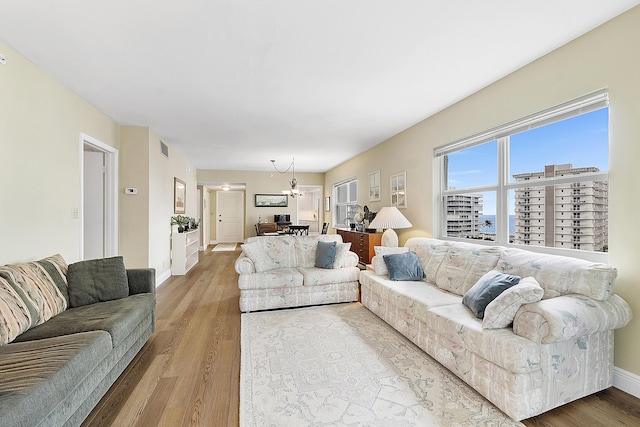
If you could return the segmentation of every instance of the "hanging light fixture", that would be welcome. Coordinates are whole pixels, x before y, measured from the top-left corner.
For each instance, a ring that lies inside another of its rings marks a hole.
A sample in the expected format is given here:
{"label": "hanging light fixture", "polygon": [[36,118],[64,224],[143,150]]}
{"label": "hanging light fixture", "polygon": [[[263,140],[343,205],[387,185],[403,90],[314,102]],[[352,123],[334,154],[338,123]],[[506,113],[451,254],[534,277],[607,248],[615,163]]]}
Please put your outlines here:
{"label": "hanging light fixture", "polygon": [[293,198],[303,195],[301,194],[297,187],[297,181],[295,177],[295,159],[293,158],[291,163],[287,169],[283,171],[279,170],[275,163],[275,160],[270,160],[273,166],[278,173],[283,174],[287,173],[290,170],[292,170],[292,179],[288,181],[291,189],[286,190],[282,190],[282,194],[287,194]]}

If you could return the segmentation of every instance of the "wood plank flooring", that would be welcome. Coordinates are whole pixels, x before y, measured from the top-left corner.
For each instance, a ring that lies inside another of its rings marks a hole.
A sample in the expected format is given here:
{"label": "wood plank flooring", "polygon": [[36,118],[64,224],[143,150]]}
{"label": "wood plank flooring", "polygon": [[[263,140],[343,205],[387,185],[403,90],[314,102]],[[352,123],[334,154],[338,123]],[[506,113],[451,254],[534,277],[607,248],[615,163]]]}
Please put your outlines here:
{"label": "wood plank flooring", "polygon": [[[209,426],[213,427],[238,426],[240,351],[240,312],[238,306],[237,276],[233,265],[240,252],[212,252],[210,248],[200,254],[200,263],[185,276],[174,276],[157,289],[157,326],[154,334],[133,361],[84,422],[82,426],[168,426]],[[542,427],[640,426],[640,400],[617,389],[612,388],[524,421],[525,426]]]}

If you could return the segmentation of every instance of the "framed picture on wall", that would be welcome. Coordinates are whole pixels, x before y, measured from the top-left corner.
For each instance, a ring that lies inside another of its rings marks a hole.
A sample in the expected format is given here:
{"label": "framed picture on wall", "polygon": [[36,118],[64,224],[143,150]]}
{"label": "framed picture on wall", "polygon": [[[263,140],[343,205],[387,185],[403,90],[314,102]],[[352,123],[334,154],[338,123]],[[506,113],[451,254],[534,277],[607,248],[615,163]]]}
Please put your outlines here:
{"label": "framed picture on wall", "polygon": [[406,195],[406,171],[398,174],[391,176],[390,189],[391,187],[391,206],[394,206],[398,208],[407,208]]}
{"label": "framed picture on wall", "polygon": [[380,201],[380,170],[373,172],[369,173],[369,201]]}
{"label": "framed picture on wall", "polygon": [[288,194],[255,194],[255,207],[288,207]]}
{"label": "framed picture on wall", "polygon": [[330,199],[331,199],[330,196],[326,196],[324,200],[324,208],[325,212],[329,212],[331,210]]}
{"label": "framed picture on wall", "polygon": [[186,186],[185,182],[181,180],[174,176],[174,214],[186,214]]}

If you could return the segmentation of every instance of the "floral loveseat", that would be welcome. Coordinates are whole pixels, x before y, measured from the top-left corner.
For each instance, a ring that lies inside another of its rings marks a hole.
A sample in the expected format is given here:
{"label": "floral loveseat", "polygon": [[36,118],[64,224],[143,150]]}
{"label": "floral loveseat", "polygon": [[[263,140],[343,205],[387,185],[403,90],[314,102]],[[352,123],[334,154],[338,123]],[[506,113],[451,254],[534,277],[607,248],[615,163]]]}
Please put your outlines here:
{"label": "floral loveseat", "polygon": [[[240,290],[239,309],[244,312],[290,307],[357,301],[359,294],[359,278],[358,255],[350,251],[351,243],[343,243],[341,235],[302,236],[291,235],[250,237],[242,247],[243,251],[235,263],[235,270],[239,274],[238,285]],[[336,242],[335,253],[331,268],[316,268],[316,253],[319,242]]]}
{"label": "floral loveseat", "polygon": [[[363,304],[462,379],[515,420],[525,419],[611,386],[613,374],[613,330],[627,324],[632,316],[630,308],[624,300],[611,292],[617,271],[608,265],[592,263],[571,258],[547,255],[517,249],[413,237],[406,242],[405,248],[414,252],[426,276],[422,281],[393,281],[389,279],[382,253],[393,249],[376,248],[377,255],[373,260],[374,271],[362,271],[360,277]],[[537,296],[523,294],[511,299],[497,298],[486,307],[484,320],[477,318],[467,306],[462,303],[463,297],[486,273],[493,270],[519,276],[530,285],[542,287]]]}

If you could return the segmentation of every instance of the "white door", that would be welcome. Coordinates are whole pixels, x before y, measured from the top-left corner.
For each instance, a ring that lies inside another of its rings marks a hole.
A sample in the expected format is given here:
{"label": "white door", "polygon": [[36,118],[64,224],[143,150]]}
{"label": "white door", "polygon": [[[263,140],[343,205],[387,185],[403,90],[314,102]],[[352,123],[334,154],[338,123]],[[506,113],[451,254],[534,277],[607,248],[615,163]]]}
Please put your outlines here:
{"label": "white door", "polygon": [[245,222],[244,217],[244,192],[240,191],[216,191],[216,239],[218,243],[233,243],[243,241],[244,235],[243,231]]}
{"label": "white door", "polygon": [[84,155],[83,218],[84,246],[84,259],[104,258],[105,254],[105,241],[104,237],[105,225],[105,153],[98,151],[92,151],[85,144]]}

